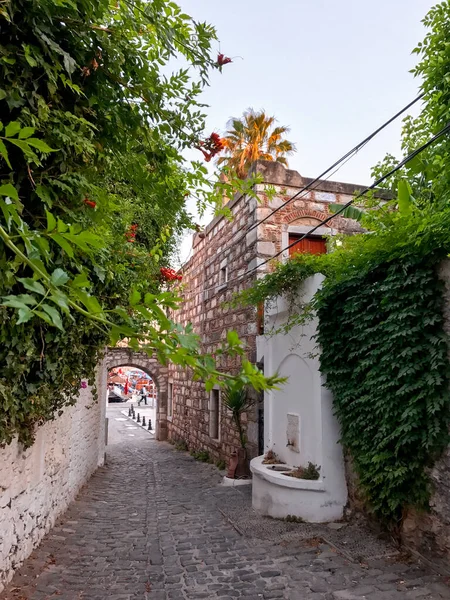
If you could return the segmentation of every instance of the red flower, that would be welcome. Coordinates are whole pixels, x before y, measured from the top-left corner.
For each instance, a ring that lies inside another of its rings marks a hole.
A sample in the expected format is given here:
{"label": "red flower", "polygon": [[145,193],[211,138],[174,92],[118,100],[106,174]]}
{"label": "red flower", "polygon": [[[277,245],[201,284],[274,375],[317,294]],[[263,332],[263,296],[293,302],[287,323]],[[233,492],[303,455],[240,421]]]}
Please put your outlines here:
{"label": "red flower", "polygon": [[219,52],[217,59],[217,64],[221,67],[227,64],[232,63],[232,59],[228,57],[224,56],[224,54],[220,53]]}
{"label": "red flower", "polygon": [[220,137],[217,133],[213,132],[205,141],[200,140],[196,146],[203,154],[206,162],[210,162],[210,160],[224,149],[225,145],[224,141]]}
{"label": "red flower", "polygon": [[84,201],[84,203],[88,206],[92,208],[95,208],[96,206],[96,202],[94,201],[92,201],[87,198],[85,198]]}
{"label": "red flower", "polygon": [[182,275],[177,273],[174,269],[169,268],[165,267],[161,267],[160,269],[160,273],[163,279],[167,281],[172,281],[176,280],[181,281],[182,279]]}

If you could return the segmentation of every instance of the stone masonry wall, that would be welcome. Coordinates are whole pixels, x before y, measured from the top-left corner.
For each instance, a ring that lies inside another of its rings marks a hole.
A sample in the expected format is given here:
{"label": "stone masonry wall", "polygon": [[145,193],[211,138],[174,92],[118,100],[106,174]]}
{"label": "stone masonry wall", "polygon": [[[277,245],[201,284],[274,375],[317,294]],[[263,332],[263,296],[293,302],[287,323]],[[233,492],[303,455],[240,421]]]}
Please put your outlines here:
{"label": "stone masonry wall", "polygon": [[[262,224],[246,234],[248,228],[280,206],[311,181],[302,177],[295,171],[287,170],[279,163],[258,161],[253,168],[263,175],[264,182],[255,186],[260,200],[237,197],[228,202],[233,218],[217,217],[206,227],[205,231],[194,236],[192,257],[183,269],[184,306],[172,316],[183,325],[192,323],[196,332],[202,337],[203,351],[214,353],[230,329],[234,329],[245,343],[247,357],[251,362],[256,362],[257,315],[254,307],[231,308],[225,305],[235,294],[249,285],[270,268],[267,264],[256,272],[245,274],[287,245],[289,230],[301,233],[328,216],[330,203],[345,204],[362,186],[323,181],[313,185],[313,190],[301,195]],[[188,372],[172,365],[169,370],[169,380],[173,386],[173,415],[168,417],[168,439],[183,440],[193,449],[206,449],[215,460],[227,460],[233,451],[239,447],[237,431],[221,405],[219,439],[212,439],[210,435],[210,399],[202,382],[194,382]],[[248,449],[251,456],[258,454],[258,404],[253,411],[243,416],[249,442]],[[359,231],[358,223],[337,216],[332,222],[332,227],[324,227],[317,231],[320,235]],[[240,369],[240,359],[224,361],[219,367],[232,373]],[[269,200],[266,186],[273,186],[276,191],[275,197]],[[227,270],[228,283],[222,281],[223,269]]]}
{"label": "stone masonry wall", "polygon": [[[100,397],[98,402],[93,401],[91,390],[81,389],[77,404],[64,410],[62,416],[38,428],[34,445],[26,450],[15,441],[0,450],[0,590],[53,525],[58,517],[75,497],[81,487],[104,461],[105,441],[105,417],[106,397]],[[107,375],[104,368],[104,373],[99,371],[98,382]]]}
{"label": "stone masonry wall", "polygon": [[[450,446],[443,455],[435,464],[430,473],[433,490],[429,513],[419,513],[415,511],[410,511],[403,525],[403,540],[409,545],[428,557],[432,557],[434,563],[440,559],[445,562],[447,569],[450,562]],[[450,336],[450,261],[446,260],[441,265],[439,276],[445,284],[445,299],[444,312],[446,333]]]}

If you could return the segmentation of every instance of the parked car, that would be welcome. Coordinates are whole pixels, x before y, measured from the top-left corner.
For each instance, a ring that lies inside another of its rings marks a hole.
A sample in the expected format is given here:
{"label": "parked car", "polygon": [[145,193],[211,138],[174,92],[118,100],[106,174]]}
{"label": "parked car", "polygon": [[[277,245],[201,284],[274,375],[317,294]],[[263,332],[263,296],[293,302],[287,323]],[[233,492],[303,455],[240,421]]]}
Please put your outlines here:
{"label": "parked car", "polygon": [[127,398],[124,396],[120,395],[116,389],[111,391],[111,388],[108,392],[108,402],[126,402]]}

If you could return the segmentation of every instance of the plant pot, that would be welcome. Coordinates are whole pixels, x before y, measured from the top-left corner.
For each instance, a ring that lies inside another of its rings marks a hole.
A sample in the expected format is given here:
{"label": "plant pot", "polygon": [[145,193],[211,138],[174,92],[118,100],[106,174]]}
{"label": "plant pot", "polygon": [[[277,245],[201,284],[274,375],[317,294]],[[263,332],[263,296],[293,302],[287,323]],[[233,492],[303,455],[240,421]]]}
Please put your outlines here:
{"label": "plant pot", "polygon": [[228,468],[227,477],[236,479],[249,478],[251,477],[251,474],[249,466],[249,461],[246,449],[240,448],[238,450],[233,452],[230,458]]}
{"label": "plant pot", "polygon": [[247,450],[243,448],[239,448],[237,452],[238,461],[235,474],[235,478],[249,478],[251,475],[249,465],[249,461],[248,457]]}

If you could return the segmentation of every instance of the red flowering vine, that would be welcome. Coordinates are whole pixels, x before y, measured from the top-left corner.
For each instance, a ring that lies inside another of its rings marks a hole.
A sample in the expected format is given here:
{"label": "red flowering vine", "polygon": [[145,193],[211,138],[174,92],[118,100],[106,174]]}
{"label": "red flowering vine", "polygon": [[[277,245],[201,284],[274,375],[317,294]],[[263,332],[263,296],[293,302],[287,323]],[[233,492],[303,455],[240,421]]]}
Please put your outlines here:
{"label": "red flowering vine", "polygon": [[217,63],[219,67],[221,67],[225,65],[233,62],[231,58],[225,56],[224,54],[220,53],[219,52],[217,59]]}
{"label": "red flowering vine", "polygon": [[206,140],[199,141],[197,147],[203,154],[206,162],[210,162],[211,159],[222,151],[225,147],[225,143],[223,139],[217,133],[213,132]]}
{"label": "red flowering vine", "polygon": [[127,242],[131,243],[135,242],[136,233],[138,226],[137,224],[131,224],[127,232],[125,233],[125,237]]}
{"label": "red flowering vine", "polygon": [[173,269],[165,267],[161,267],[160,272],[162,278],[167,281],[181,281],[182,279],[182,275],[178,273]]}

